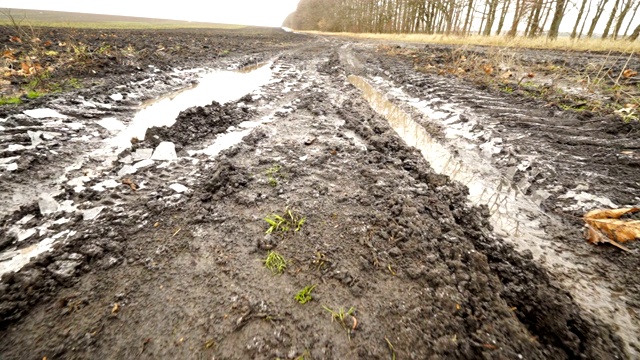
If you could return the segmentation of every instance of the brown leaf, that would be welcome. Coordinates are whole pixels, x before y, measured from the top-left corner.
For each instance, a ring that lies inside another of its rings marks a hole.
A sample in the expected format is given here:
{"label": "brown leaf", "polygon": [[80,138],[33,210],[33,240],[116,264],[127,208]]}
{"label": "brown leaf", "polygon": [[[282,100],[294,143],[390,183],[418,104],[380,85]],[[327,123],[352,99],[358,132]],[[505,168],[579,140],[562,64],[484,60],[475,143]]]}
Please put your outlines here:
{"label": "brown leaf", "polygon": [[3,53],[3,58],[5,58],[11,60],[15,60],[15,58],[14,54],[12,50],[5,50]]}
{"label": "brown leaf", "polygon": [[492,75],[494,71],[494,68],[490,65],[485,65],[483,69],[486,74],[488,75]]}
{"label": "brown leaf", "polygon": [[508,71],[504,73],[500,76],[503,79],[507,79],[513,76],[513,73],[509,71]]}
{"label": "brown leaf", "polygon": [[135,191],[138,189],[137,184],[135,184],[135,182],[129,178],[126,178],[122,180],[121,183],[125,185],[129,185],[132,190]]}
{"label": "brown leaf", "polygon": [[527,76],[529,78],[534,78],[535,76],[535,74],[533,73],[528,73]]}
{"label": "brown leaf", "polygon": [[637,75],[638,73],[639,72],[629,69],[625,69],[622,74],[625,78],[629,78]]}
{"label": "brown leaf", "polygon": [[588,219],[618,219],[623,216],[627,214],[635,213],[636,212],[640,212],[640,207],[627,207],[629,208],[607,209],[596,209],[591,211],[584,215],[585,220]]}
{"label": "brown leaf", "polygon": [[628,249],[617,243],[631,241],[640,238],[640,221],[636,220],[620,220],[622,216],[640,211],[640,207],[627,207],[629,208],[609,209],[599,209],[593,210],[584,215],[584,220],[587,226],[586,239],[593,244],[605,243],[609,243],[622,249],[628,251]]}
{"label": "brown leaf", "polygon": [[9,39],[10,42],[17,43],[22,43],[22,41],[19,37],[15,36],[11,36]]}
{"label": "brown leaf", "polygon": [[21,66],[22,72],[26,75],[28,75],[30,72],[30,68],[29,64],[23,62],[22,64],[21,62]]}

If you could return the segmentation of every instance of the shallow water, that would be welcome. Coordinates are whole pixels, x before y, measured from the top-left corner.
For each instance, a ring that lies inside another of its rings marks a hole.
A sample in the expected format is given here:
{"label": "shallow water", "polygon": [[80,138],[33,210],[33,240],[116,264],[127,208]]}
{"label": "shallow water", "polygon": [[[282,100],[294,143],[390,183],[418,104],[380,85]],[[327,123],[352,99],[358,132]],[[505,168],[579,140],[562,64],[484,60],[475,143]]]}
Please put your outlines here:
{"label": "shallow water", "polygon": [[128,126],[115,137],[109,140],[109,145],[118,149],[123,149],[131,147],[131,138],[144,139],[146,131],[149,127],[172,126],[180,112],[194,106],[204,106],[216,101],[222,104],[239,98],[266,84],[271,80],[272,72],[268,64],[259,64],[241,69],[237,71],[216,71],[205,75],[199,79],[199,83],[195,86],[160,98],[150,103],[133,117]]}
{"label": "shallow water", "polygon": [[[234,71],[217,71],[206,74],[200,78],[198,84],[164,96],[145,104],[143,109],[137,113],[126,127],[116,118],[104,118],[97,123],[116,134],[111,138],[106,140],[107,147],[92,152],[91,156],[106,157],[113,157],[123,150],[130,147],[132,138],[143,139],[148,128],[155,126],[170,126],[174,123],[180,112],[194,106],[204,106],[216,101],[222,104],[239,98],[269,83],[273,77],[269,64],[257,64]],[[0,253],[0,275],[10,271],[17,271],[27,264],[31,258],[50,250],[54,244],[67,238],[60,234],[42,240],[28,247],[19,249],[11,248]],[[241,131],[231,131],[220,136],[216,142],[201,152],[213,156],[222,150],[240,142],[242,138],[247,135],[251,128],[269,120],[262,119],[255,122],[249,122],[240,124]],[[58,113],[50,109],[40,109],[26,114],[32,117],[57,117]],[[152,160],[143,160],[131,166],[134,168],[138,165],[154,165]],[[106,184],[98,188],[113,187],[113,179],[102,182]],[[19,225],[16,230],[20,233],[30,233],[32,229],[22,229]],[[78,183],[77,189],[81,191],[85,188]],[[17,202],[23,203],[24,198]],[[119,186],[119,181],[114,183]]]}
{"label": "shallow water", "polygon": [[[375,111],[387,119],[392,127],[406,143],[417,148],[437,173],[446,175],[465,185],[469,188],[469,201],[475,205],[487,205],[490,211],[492,224],[498,234],[512,239],[516,242],[528,237],[532,244],[546,242],[540,238],[545,234],[538,227],[537,220],[530,220],[527,214],[542,214],[536,204],[522,194],[518,187],[508,179],[500,175],[500,172],[491,165],[488,159],[484,159],[478,154],[472,152],[455,154],[447,147],[431,136],[429,132],[406,112],[388,100],[386,96],[376,90],[362,77],[350,75],[349,82],[362,91],[364,97]],[[543,253],[542,249],[534,247],[526,246],[535,256]]]}
{"label": "shallow water", "polygon": [[[540,220],[557,221],[542,212],[533,199],[523,194],[515,183],[501,175],[500,171],[491,164],[490,154],[486,158],[476,150],[465,151],[460,145],[455,154],[446,146],[435,139],[416,121],[406,112],[388,100],[386,96],[373,88],[369,82],[362,77],[350,75],[349,82],[362,91],[363,96],[375,111],[386,118],[392,127],[406,143],[417,148],[437,173],[443,174],[469,187],[469,199],[471,203],[488,205],[491,215],[490,220],[496,233],[512,242],[518,249],[531,251],[534,257],[559,274],[575,274],[585,270],[584,262],[576,260],[572,252],[565,251],[550,251],[553,247],[553,243],[541,227]],[[583,277],[563,277],[565,285],[582,306],[597,314],[602,319],[606,319],[619,328],[618,334],[625,340],[627,350],[634,359],[638,352],[627,344],[637,343],[637,327],[632,318],[604,283]],[[426,102],[412,103],[410,99],[404,99],[408,104],[415,107],[428,116],[433,113],[446,128],[448,122],[440,117],[438,111],[428,106]],[[468,137],[457,133],[465,129],[445,129],[446,141],[463,141]],[[590,194],[568,194],[568,195],[591,201],[595,200]],[[604,204],[609,199],[595,199]]]}

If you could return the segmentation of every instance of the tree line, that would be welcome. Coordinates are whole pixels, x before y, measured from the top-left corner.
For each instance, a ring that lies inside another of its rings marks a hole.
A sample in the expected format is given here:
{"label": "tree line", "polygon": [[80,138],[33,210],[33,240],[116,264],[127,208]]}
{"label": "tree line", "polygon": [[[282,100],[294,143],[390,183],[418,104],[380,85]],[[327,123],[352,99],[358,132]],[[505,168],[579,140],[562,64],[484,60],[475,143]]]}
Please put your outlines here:
{"label": "tree line", "polygon": [[[510,36],[520,35],[530,37],[546,36],[552,39],[557,39],[563,21],[572,21],[571,38],[593,38],[597,26],[604,24],[604,32],[596,35],[604,39],[616,39],[624,37],[635,41],[640,34],[640,24],[629,33],[631,26],[640,5],[640,0],[301,0],[296,11],[285,20],[284,26],[300,30],[315,30],[335,32],[392,33],[413,33],[457,35],[467,35],[475,33],[486,36],[504,34]],[[565,15],[570,11],[577,15],[567,20]],[[604,14],[607,7],[611,9],[609,13]]]}

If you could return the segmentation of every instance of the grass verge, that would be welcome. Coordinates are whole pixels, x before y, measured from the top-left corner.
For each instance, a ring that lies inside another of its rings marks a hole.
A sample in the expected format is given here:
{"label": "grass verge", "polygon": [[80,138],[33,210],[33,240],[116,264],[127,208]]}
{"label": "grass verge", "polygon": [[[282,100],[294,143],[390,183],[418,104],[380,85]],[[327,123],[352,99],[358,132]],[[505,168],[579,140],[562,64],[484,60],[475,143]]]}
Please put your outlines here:
{"label": "grass verge", "polygon": [[523,37],[493,36],[480,36],[476,35],[466,36],[414,34],[357,33],[337,33],[310,31],[305,31],[305,33],[327,36],[341,36],[360,39],[382,40],[404,42],[424,43],[458,45],[469,45],[492,46],[511,48],[520,48],[579,51],[592,51],[605,52],[610,51],[626,53],[636,52],[640,52],[640,42],[631,42],[626,40],[596,39],[581,39],[559,38],[554,41],[544,37],[533,38]]}

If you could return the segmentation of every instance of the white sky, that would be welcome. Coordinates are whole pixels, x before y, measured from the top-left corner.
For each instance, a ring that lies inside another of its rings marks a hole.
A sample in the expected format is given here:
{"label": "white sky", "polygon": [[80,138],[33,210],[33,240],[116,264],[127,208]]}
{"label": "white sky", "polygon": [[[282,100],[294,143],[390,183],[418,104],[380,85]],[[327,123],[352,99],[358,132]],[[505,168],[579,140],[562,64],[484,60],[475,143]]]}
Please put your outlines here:
{"label": "white sky", "polygon": [[34,9],[117,15],[135,16],[155,18],[211,22],[218,23],[252,25],[280,27],[286,16],[295,10],[299,0],[183,0],[167,2],[163,1],[115,0],[30,0],[26,1],[0,0],[0,8]]}

